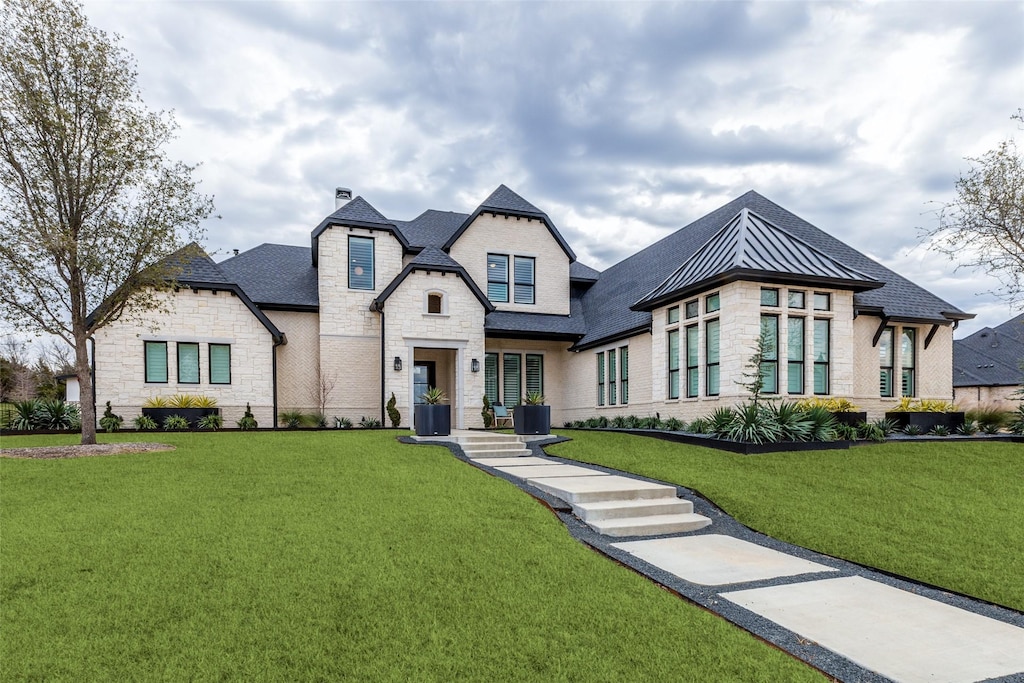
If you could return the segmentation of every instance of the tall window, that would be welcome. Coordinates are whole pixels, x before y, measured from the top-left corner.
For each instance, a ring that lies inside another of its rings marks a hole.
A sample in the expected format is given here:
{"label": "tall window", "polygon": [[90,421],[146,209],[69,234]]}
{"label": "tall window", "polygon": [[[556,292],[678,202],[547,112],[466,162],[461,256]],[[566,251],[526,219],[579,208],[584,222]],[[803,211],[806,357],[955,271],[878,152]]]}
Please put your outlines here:
{"label": "tall window", "polygon": [[427,314],[442,314],[443,310],[443,295],[439,293],[427,293]]}
{"label": "tall window", "polygon": [[720,389],[720,323],[718,319],[707,321],[705,330],[706,340],[705,345],[706,367],[706,395],[711,396],[719,395]]}
{"label": "tall window", "polygon": [[488,283],[487,287],[488,299],[494,302],[509,302],[508,280],[509,258],[507,255],[495,254],[487,254],[487,275]]}
{"label": "tall window", "polygon": [[168,383],[167,345],[167,342],[154,342],[148,341],[144,343],[145,369],[145,382],[150,383]]}
{"label": "tall window", "polygon": [[353,289],[374,290],[374,239],[350,235],[348,239],[348,255],[349,259],[348,280],[348,288]]}
{"label": "tall window", "polygon": [[679,330],[675,329],[668,332],[668,398],[673,399],[679,398],[680,392],[679,383],[680,375],[679,371],[680,367],[679,358]]}
{"label": "tall window", "polygon": [[509,354],[503,354],[503,377],[504,381],[503,404],[508,407],[520,405],[522,388],[521,385],[521,356],[518,354]]}
{"label": "tall window", "polygon": [[607,352],[608,362],[608,401],[609,405],[615,405],[617,402],[617,386],[616,351],[612,349]]}
{"label": "tall window", "polygon": [[903,328],[901,336],[901,343],[900,356],[902,372],[902,396],[916,396],[915,357],[916,353],[916,330],[912,328]]}
{"label": "tall window", "polygon": [[605,355],[602,351],[596,354],[597,362],[597,405],[601,406],[605,405]]}
{"label": "tall window", "polygon": [[485,393],[488,399],[493,405],[501,402],[499,395],[499,386],[498,353],[485,353],[484,364]]}
{"label": "tall window", "polygon": [[813,350],[814,358],[813,377],[814,393],[821,395],[829,394],[830,326],[830,321],[826,319],[814,319],[813,324]]}
{"label": "tall window", "polygon": [[686,396],[692,398],[698,396],[699,390],[699,352],[698,348],[699,334],[699,330],[698,325],[691,325],[686,328]]}
{"label": "tall window", "polygon": [[[778,328],[779,320],[777,316],[771,315],[762,315],[760,322],[761,335],[765,341],[760,369],[762,377],[761,392],[769,394],[778,394]],[[762,290],[762,301],[764,298],[763,294],[765,290]],[[777,289],[776,294],[776,304],[777,302]]]}
{"label": "tall window", "polygon": [[798,317],[789,317],[787,340],[788,350],[787,359],[787,389],[789,394],[803,394],[805,390],[804,369],[805,350],[804,331],[804,318]]}
{"label": "tall window", "polygon": [[885,327],[879,340],[880,381],[879,382],[880,396],[885,397],[894,397],[894,392],[893,376],[894,370],[894,349],[893,345],[894,333],[894,327]]}
{"label": "tall window", "polygon": [[625,405],[629,403],[628,364],[628,346],[624,346],[619,349],[620,376],[619,374],[620,394],[621,404]]}
{"label": "tall window", "polygon": [[184,343],[178,342],[177,347],[178,383],[197,384],[200,382],[199,352],[199,343]]}
{"label": "tall window", "polygon": [[514,276],[515,280],[514,293],[514,302],[518,304],[531,304],[535,303],[535,259],[531,257],[514,256]]}
{"label": "tall window", "polygon": [[210,384],[231,384],[231,346],[228,344],[214,344],[210,343],[208,347],[209,365],[209,378]]}
{"label": "tall window", "polygon": [[544,394],[543,369],[543,355],[537,354],[526,354],[525,359],[525,374],[526,394],[537,393]]}

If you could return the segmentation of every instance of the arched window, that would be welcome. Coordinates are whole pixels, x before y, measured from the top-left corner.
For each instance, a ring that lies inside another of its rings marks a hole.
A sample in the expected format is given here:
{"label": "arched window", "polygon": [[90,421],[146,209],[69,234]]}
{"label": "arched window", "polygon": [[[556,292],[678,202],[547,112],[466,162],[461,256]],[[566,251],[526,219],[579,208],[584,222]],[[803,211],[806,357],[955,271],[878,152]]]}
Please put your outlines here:
{"label": "arched window", "polygon": [[445,306],[444,293],[434,291],[426,293],[426,314],[446,314]]}

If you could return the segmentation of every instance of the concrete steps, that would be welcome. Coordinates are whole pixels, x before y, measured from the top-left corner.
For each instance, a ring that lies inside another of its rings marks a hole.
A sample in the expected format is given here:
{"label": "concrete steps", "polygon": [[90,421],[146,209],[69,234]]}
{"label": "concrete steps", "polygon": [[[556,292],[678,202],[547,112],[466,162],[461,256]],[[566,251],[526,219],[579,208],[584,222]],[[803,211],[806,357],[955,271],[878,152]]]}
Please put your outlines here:
{"label": "concrete steps", "polygon": [[694,531],[710,525],[711,521],[706,517],[692,513],[687,514],[664,514],[648,516],[620,518],[594,521],[587,521],[588,525],[600,534],[614,537],[647,536],[668,534]]}
{"label": "concrete steps", "polygon": [[452,436],[452,440],[459,444],[465,454],[471,459],[517,457],[527,457],[532,455],[531,451],[526,447],[521,439],[516,435],[496,433],[487,433],[473,434],[461,433]]}
{"label": "concrete steps", "polygon": [[677,498],[665,498],[663,499],[643,499],[632,501],[619,500],[577,504],[573,509],[582,521],[586,522],[660,515],[691,514],[693,510],[692,502]]}

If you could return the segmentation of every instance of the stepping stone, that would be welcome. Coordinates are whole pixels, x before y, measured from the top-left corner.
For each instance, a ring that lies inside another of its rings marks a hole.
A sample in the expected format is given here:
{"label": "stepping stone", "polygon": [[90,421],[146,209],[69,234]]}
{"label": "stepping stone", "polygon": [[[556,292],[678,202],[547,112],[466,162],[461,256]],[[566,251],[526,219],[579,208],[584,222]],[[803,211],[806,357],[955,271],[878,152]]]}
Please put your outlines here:
{"label": "stepping stone", "polygon": [[943,681],[950,683],[969,682],[1024,673],[1024,629],[861,577],[844,577],[778,586],[722,593],[722,597],[764,617],[866,668],[898,681],[910,683]]}
{"label": "stepping stone", "polygon": [[519,466],[503,466],[495,468],[501,471],[523,479],[538,477],[550,478],[555,477],[577,477],[594,475],[607,478],[607,474],[579,466],[556,463],[551,464]]}
{"label": "stepping stone", "polygon": [[562,464],[552,460],[532,456],[515,456],[511,457],[479,457],[469,458],[472,462],[490,467],[509,466],[542,465]]}
{"label": "stepping stone", "polygon": [[837,571],[832,568],[732,537],[714,534],[696,536],[638,541],[612,544],[613,546],[689,582],[704,585],[724,585],[818,572]]}
{"label": "stepping stone", "polygon": [[675,487],[647,482],[616,475],[604,475],[588,469],[590,476],[566,477],[540,477],[528,479],[528,483],[562,500],[572,504],[612,500],[628,500],[662,498],[676,498],[676,491]]}

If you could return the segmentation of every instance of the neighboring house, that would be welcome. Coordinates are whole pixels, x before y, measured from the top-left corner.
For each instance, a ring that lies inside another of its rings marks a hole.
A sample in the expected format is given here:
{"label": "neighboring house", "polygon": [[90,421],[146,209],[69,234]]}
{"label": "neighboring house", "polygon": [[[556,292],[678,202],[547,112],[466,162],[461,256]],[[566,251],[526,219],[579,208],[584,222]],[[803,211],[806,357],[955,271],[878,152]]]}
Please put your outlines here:
{"label": "neighboring house", "polygon": [[451,399],[454,427],[481,427],[482,396],[512,407],[530,390],[545,393],[555,423],[598,415],[659,415],[689,420],[743,399],[742,374],[763,329],[773,350],[766,362],[766,393],[790,397],[845,396],[877,417],[901,395],[952,399],[952,331],[958,321],[971,317],[756,193],[749,192],[601,273],[581,264],[549,216],[502,185],[469,214],[429,210],[409,222],[386,218],[360,197],[338,190],[345,203],[312,230],[311,248],[264,244],[217,264],[207,257],[191,260],[169,300],[171,314],[151,314],[144,325],[124,320],[96,334],[96,401],[132,416],[148,396],[198,392],[216,397],[230,425],[249,402],[261,426],[270,426],[283,410],[314,411],[327,387],[326,416],[386,418],[383,407],[393,392],[405,426],[411,422],[411,407],[428,386],[440,386]]}
{"label": "neighboring house", "polygon": [[1013,396],[1024,387],[1024,372],[1021,367],[1024,362],[1024,313],[994,328],[986,327],[961,340],[954,341],[953,360],[953,382],[955,399],[959,407],[966,409],[982,406],[998,407],[1007,410],[1016,410],[1021,396]]}

